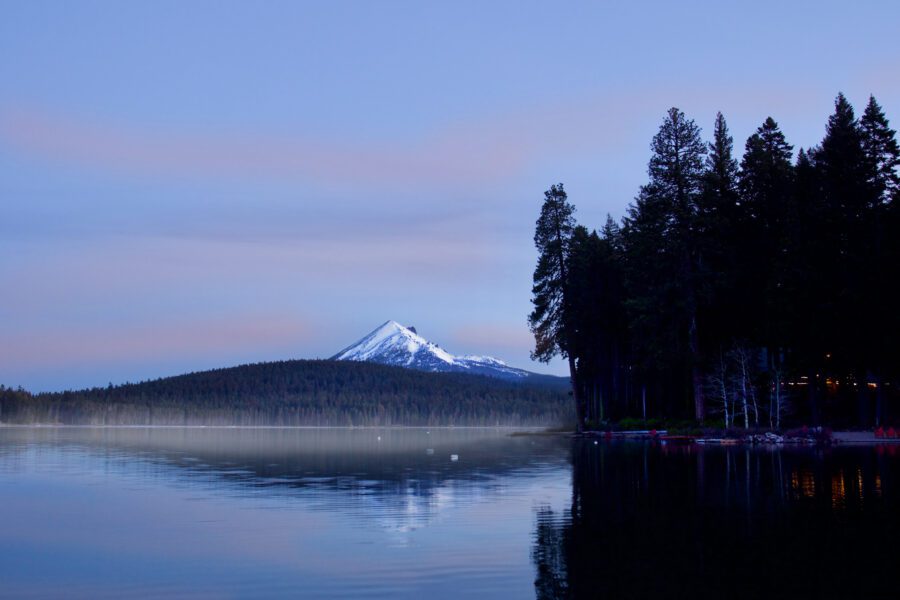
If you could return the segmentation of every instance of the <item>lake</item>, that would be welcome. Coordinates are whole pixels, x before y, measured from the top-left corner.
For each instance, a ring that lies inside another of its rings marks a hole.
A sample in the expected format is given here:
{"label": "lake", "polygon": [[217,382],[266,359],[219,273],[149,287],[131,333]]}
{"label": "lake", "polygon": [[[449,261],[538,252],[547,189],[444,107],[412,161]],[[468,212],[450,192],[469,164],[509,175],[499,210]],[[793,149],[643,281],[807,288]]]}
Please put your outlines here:
{"label": "lake", "polygon": [[243,598],[274,597],[498,598],[639,597],[896,597],[900,590],[895,569],[900,557],[900,460],[895,447],[775,448],[675,446],[641,442],[574,440],[561,436],[513,436],[505,429],[7,428],[0,428],[0,597],[164,597]]}

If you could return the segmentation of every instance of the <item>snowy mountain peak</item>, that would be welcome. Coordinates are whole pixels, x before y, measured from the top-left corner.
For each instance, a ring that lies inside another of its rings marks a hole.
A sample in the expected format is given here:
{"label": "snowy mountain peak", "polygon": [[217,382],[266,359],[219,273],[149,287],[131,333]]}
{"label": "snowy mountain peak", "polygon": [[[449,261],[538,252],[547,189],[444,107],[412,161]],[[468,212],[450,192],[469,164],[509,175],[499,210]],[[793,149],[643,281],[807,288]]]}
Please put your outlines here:
{"label": "snowy mountain peak", "polygon": [[419,364],[429,364],[435,361],[449,365],[455,365],[455,358],[435,344],[424,339],[416,333],[415,328],[405,327],[394,321],[388,321],[354,344],[343,350],[333,357],[334,360],[370,361],[401,366],[410,366],[415,367]]}
{"label": "snowy mountain peak", "polygon": [[387,321],[355,343],[336,354],[331,359],[373,362],[427,371],[442,372],[463,372],[490,376],[510,380],[523,380],[527,378],[542,377],[526,371],[508,366],[502,361],[493,357],[476,355],[456,356],[450,353],[419,335],[414,327],[406,327],[395,321]]}

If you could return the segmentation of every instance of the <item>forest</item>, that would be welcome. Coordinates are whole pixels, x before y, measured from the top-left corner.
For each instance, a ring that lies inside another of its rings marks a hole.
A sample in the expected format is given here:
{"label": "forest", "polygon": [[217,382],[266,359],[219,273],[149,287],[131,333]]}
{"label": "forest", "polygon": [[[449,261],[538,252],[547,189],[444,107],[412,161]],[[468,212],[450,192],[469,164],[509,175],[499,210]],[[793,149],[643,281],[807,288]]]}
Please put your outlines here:
{"label": "forest", "polygon": [[893,301],[900,268],[900,155],[896,135],[878,102],[871,96],[860,118],[843,94],[839,94],[819,145],[795,151],[773,117],[767,118],[745,142],[742,156],[737,157],[725,118],[720,112],[713,122],[711,139],[704,142],[700,127],[677,108],[669,109],[651,143],[646,179],[620,223],[609,217],[598,231],[579,224],[562,183],[546,191],[534,238],[539,255],[535,270],[530,325],[535,338],[534,359],[546,361],[560,355],[568,361],[579,428],[595,428],[620,419],[685,418],[720,426],[782,428],[791,423],[865,428],[897,422],[900,316]]}
{"label": "forest", "polygon": [[453,425],[464,426],[525,425],[553,426],[574,420],[571,402],[565,387],[543,384],[519,384],[482,376],[452,373],[430,373],[371,363],[317,360],[295,360],[245,365],[188,374],[149,381],[75,391],[34,394],[0,385],[0,424],[137,425],[330,426]]}

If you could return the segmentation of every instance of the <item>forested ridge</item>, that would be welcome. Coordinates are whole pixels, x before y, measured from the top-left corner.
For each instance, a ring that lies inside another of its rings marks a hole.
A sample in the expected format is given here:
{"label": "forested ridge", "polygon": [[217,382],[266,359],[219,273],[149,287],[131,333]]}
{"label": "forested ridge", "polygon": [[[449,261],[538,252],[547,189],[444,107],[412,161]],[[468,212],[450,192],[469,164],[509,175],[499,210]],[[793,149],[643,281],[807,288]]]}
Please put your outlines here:
{"label": "forested ridge", "polygon": [[317,360],[289,360],[225,368],[103,388],[40,394],[0,386],[0,422],[112,425],[271,425],[276,426],[463,425],[556,425],[571,420],[572,408],[566,389],[559,386],[512,383],[482,376],[451,373],[429,373],[372,363]]}
{"label": "forested ridge", "polygon": [[870,427],[900,420],[897,388],[900,383],[900,313],[896,308],[895,289],[900,276],[900,154],[894,130],[873,96],[858,119],[844,95],[838,95],[820,144],[795,151],[773,117],[767,118],[745,142],[742,157],[736,156],[725,118],[719,113],[713,123],[711,140],[703,141],[700,128],[678,108],[670,108],[652,142],[647,177],[620,223],[610,218],[597,231],[578,224],[562,183],[547,190],[534,238],[540,257],[534,273],[532,325],[536,343],[533,357],[544,361],[560,354],[569,361],[580,428],[623,418],[690,418],[731,426],[780,428],[792,423]]}

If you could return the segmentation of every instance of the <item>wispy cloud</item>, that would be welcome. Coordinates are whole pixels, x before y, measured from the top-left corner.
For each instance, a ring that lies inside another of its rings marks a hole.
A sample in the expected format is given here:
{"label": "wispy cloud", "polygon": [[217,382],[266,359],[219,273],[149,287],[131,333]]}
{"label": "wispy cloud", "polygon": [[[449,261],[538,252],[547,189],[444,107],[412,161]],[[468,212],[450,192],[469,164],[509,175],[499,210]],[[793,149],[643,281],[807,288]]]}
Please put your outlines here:
{"label": "wispy cloud", "polygon": [[655,95],[633,90],[569,96],[549,104],[524,102],[501,114],[487,112],[464,120],[439,121],[424,129],[371,141],[348,141],[337,135],[319,138],[286,134],[191,132],[150,128],[137,122],[122,124],[111,119],[91,118],[25,104],[0,104],[0,140],[18,153],[40,159],[128,175],[137,174],[225,178],[274,178],[305,182],[333,182],[337,185],[389,185],[430,184],[456,186],[502,181],[521,173],[537,159],[595,150],[614,150],[618,141],[630,131],[635,107],[655,104]]}
{"label": "wispy cloud", "polygon": [[474,183],[505,176],[521,168],[529,149],[518,140],[506,140],[489,135],[461,136],[451,128],[402,144],[392,140],[376,144],[354,143],[339,144],[325,139],[264,135],[195,134],[145,129],[138,126],[122,126],[52,113],[31,107],[6,110],[0,113],[0,138],[18,151],[40,158],[126,174],[239,178],[265,177],[303,181],[336,181],[342,184]]}
{"label": "wispy cloud", "polygon": [[203,356],[212,357],[271,348],[281,348],[309,340],[317,335],[314,325],[295,316],[246,315],[232,315],[227,318],[188,320],[181,319],[126,326],[116,326],[110,323],[88,327],[64,326],[48,331],[32,331],[4,338],[0,348],[0,364],[8,371],[39,369],[44,371],[81,365],[96,364],[112,365],[142,361]]}
{"label": "wispy cloud", "polygon": [[749,86],[722,86],[714,81],[688,90],[662,83],[567,96],[551,104],[525,103],[502,114],[483,114],[464,121],[434,123],[430,128],[415,134],[365,142],[337,141],[341,136],[320,137],[286,134],[190,132],[146,127],[137,122],[125,124],[48,110],[38,106],[8,104],[0,107],[0,142],[25,156],[127,175],[181,176],[219,179],[268,178],[300,182],[331,183],[341,186],[399,186],[425,184],[460,186],[505,180],[522,172],[536,161],[588,153],[593,155],[619,151],[623,141],[634,142],[635,129],[652,131],[663,113],[672,104],[711,113],[694,115],[702,123],[711,122],[716,109],[761,120],[770,113],[795,109],[799,97],[805,101],[822,93],[801,82],[780,89],[778,95]]}

